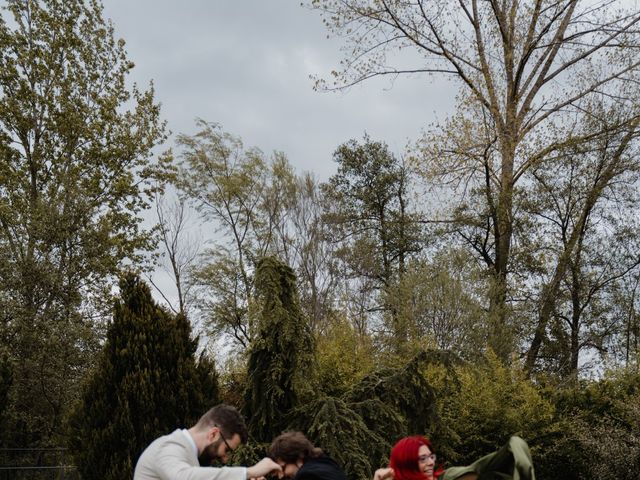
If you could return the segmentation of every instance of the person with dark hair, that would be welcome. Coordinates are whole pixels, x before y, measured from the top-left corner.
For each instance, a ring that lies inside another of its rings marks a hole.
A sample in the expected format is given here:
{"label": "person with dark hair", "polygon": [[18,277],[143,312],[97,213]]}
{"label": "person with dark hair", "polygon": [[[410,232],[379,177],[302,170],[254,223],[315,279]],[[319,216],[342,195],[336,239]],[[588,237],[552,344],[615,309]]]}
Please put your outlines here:
{"label": "person with dark hair", "polygon": [[275,438],[270,447],[268,454],[280,467],[281,471],[277,473],[278,478],[298,480],[347,480],[346,475],[334,460],[325,454],[320,448],[316,447],[307,439],[303,433],[294,431],[284,433]]}
{"label": "person with dark hair", "polygon": [[278,474],[281,470],[280,466],[268,457],[249,467],[224,467],[218,468],[209,466],[215,458],[226,464],[229,454],[249,438],[244,420],[236,408],[222,404],[214,407],[205,413],[194,426],[188,429],[177,429],[173,433],[157,438],[141,454],[137,462],[134,473],[134,480],[243,480],[263,477],[269,474]]}
{"label": "person with dark hair", "polygon": [[384,480],[388,479],[399,480],[473,480],[480,478],[492,478],[528,480],[536,480],[530,453],[526,442],[517,436],[511,437],[507,443],[499,450],[483,457],[468,466],[449,467],[445,470],[437,465],[437,458],[430,441],[423,436],[410,436],[399,440],[392,449],[390,457],[389,467],[376,470],[373,480]]}

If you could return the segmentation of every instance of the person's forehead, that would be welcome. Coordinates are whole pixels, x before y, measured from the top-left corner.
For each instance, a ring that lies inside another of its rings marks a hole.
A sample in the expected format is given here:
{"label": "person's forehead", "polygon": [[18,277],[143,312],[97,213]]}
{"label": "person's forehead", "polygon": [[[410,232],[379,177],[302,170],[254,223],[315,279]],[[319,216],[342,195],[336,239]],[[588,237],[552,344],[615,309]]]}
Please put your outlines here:
{"label": "person's forehead", "polygon": [[421,445],[418,452],[419,455],[426,455],[431,454],[431,451],[428,446],[424,445]]}

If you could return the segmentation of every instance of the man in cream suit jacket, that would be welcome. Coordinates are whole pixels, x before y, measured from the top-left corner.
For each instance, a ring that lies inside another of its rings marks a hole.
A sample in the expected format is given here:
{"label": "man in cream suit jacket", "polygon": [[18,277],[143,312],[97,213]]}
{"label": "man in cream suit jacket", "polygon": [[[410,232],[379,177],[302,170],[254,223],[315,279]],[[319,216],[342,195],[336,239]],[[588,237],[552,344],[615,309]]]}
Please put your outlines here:
{"label": "man in cream suit jacket", "polygon": [[248,439],[248,434],[244,420],[235,408],[227,405],[219,405],[206,412],[195,425],[188,429],[179,429],[168,435],[160,437],[152,442],[143,452],[137,462],[134,474],[134,480],[243,480],[263,477],[271,473],[278,474],[281,470],[280,466],[267,457],[250,467],[200,467],[200,460],[207,465],[216,458],[226,464],[228,454]]}

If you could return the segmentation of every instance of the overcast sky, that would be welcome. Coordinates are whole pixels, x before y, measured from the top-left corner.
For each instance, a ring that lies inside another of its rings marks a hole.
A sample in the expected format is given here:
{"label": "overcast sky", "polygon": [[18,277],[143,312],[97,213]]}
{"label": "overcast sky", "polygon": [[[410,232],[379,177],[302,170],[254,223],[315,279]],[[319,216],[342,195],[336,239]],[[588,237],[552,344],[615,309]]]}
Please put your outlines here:
{"label": "overcast sky", "polygon": [[[319,180],[325,180],[337,170],[331,156],[337,146],[352,138],[361,139],[366,131],[372,139],[385,141],[396,155],[402,155],[408,142],[415,141],[423,129],[437,117],[443,118],[453,103],[453,88],[445,82],[435,83],[425,77],[399,78],[392,84],[388,78],[370,81],[343,92],[315,92],[310,75],[327,76],[341,61],[341,39],[329,39],[319,12],[302,7],[298,0],[104,0],[104,17],[112,20],[116,37],[125,39],[129,58],[136,66],[129,77],[141,86],[153,80],[157,99],[162,105],[162,115],[173,133],[196,134],[195,118],[220,123],[225,131],[241,137],[246,146],[257,146],[267,154],[275,150],[283,151],[298,173],[313,172]],[[152,275],[153,281],[174,304],[175,290],[166,260]],[[199,224],[192,216],[188,234],[192,238],[206,239],[212,235],[210,226]],[[172,136],[166,146],[174,146]]]}
{"label": "overcast sky", "polygon": [[125,39],[129,57],[137,65],[130,78],[143,86],[153,79],[164,117],[173,133],[195,134],[195,117],[221,124],[225,131],[240,136],[247,146],[256,146],[269,153],[275,150],[283,151],[299,172],[312,171],[323,181],[336,170],[331,155],[338,145],[352,138],[361,139],[365,131],[374,139],[386,141],[395,154],[402,154],[408,141],[415,140],[422,129],[437,116],[444,116],[452,103],[452,88],[441,88],[424,77],[400,78],[392,85],[389,79],[372,81],[339,93],[315,92],[310,75],[326,76],[342,59],[340,39],[328,39],[319,12],[302,7],[297,0],[104,0],[104,16],[113,20],[116,36]]}

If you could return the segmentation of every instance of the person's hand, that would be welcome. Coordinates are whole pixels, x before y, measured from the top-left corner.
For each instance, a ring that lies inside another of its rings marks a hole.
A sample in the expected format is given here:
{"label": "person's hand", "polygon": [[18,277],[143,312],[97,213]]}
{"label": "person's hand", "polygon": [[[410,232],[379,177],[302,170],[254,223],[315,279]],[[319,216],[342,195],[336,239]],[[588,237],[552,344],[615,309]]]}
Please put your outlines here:
{"label": "person's hand", "polygon": [[374,474],[373,480],[382,480],[391,479],[394,477],[393,470],[392,468],[380,468],[382,469],[377,469]]}
{"label": "person's hand", "polygon": [[282,468],[276,462],[269,458],[264,458],[251,467],[247,467],[247,479],[258,479],[266,476],[271,474],[275,474],[282,473]]}

